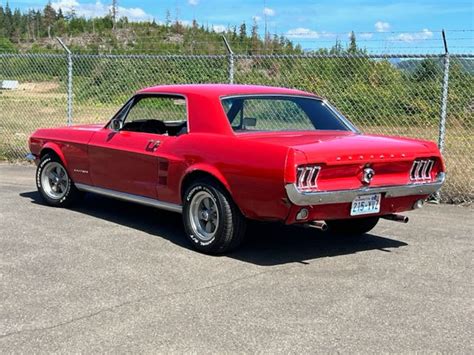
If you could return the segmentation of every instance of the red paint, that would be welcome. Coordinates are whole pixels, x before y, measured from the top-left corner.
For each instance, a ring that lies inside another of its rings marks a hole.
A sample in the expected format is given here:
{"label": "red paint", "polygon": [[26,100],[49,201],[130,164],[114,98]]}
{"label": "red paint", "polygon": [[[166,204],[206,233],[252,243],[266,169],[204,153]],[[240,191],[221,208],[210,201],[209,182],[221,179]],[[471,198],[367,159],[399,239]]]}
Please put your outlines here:
{"label": "red paint", "polygon": [[[235,134],[231,129],[220,102],[222,96],[242,94],[277,94],[315,96],[298,90],[248,85],[175,85],[147,88],[138,93],[163,93],[183,95],[187,99],[189,133],[178,137],[136,132],[115,132],[103,125],[86,125],[37,130],[30,138],[30,150],[38,157],[45,148],[54,149],[64,161],[72,178],[76,182],[156,198],[162,201],[181,204],[182,183],[186,175],[198,171],[205,172],[221,182],[244,214],[250,218],[266,220],[278,220],[293,224],[299,208],[288,203],[284,184],[294,182],[296,166],[303,164],[315,164],[323,166],[317,182],[320,190],[354,189],[363,186],[360,175],[367,163],[377,172],[370,186],[406,184],[412,163],[415,158],[433,157],[437,162],[432,175],[444,170],[444,164],[435,143],[412,139],[358,134],[350,132],[334,131],[242,133]],[[349,203],[310,207],[310,219],[328,219],[349,218]],[[382,199],[381,214],[405,211],[411,209],[415,201],[426,196],[411,196],[402,198]],[[161,144],[155,151],[146,149],[150,140],[160,140]]]}

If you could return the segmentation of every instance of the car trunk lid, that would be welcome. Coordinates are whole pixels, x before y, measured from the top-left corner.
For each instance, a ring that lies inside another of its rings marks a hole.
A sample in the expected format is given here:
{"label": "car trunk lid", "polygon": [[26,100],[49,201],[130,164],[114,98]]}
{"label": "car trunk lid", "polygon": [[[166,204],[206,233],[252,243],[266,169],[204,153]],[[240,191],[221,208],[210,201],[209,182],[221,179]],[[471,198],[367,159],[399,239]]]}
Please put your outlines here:
{"label": "car trunk lid", "polygon": [[[406,138],[375,135],[367,135],[346,131],[318,131],[316,132],[273,132],[243,133],[238,135],[243,139],[251,139],[273,144],[286,146],[295,152],[294,165],[316,164],[322,167],[318,177],[318,188],[324,190],[334,190],[346,188],[358,188],[364,185],[363,180],[364,169],[370,167],[376,172],[370,186],[379,186],[397,184],[406,184],[409,180],[409,173],[414,160],[420,157],[437,157],[438,153],[433,143]],[[289,176],[295,176],[292,172]]]}

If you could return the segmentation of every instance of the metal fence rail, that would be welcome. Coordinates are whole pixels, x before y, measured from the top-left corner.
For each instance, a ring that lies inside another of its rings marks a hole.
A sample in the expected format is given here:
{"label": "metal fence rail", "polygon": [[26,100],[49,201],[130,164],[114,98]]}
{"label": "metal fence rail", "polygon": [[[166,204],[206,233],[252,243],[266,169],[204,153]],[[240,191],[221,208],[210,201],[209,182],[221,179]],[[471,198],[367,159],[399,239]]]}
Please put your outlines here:
{"label": "metal fence rail", "polygon": [[0,54],[0,80],[17,80],[20,84],[16,90],[0,90],[0,158],[21,159],[27,152],[27,136],[37,128],[71,124],[105,122],[134,91],[146,86],[176,83],[217,83],[258,84],[291,87],[317,93],[332,102],[364,132],[416,137],[438,142],[446,159],[448,179],[441,195],[444,202],[469,203],[473,201],[473,180],[474,54],[416,55],[375,54],[297,55],[235,55],[230,50],[228,55],[81,55],[67,52],[63,55],[51,54]]}

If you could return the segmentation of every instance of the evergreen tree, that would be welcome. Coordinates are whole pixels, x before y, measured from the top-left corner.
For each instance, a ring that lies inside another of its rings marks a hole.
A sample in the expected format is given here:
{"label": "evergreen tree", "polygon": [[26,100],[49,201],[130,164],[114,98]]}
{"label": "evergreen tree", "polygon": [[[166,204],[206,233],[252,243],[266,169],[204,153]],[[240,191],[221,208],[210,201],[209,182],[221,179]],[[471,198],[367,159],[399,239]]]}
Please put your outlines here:
{"label": "evergreen tree", "polygon": [[166,12],[165,19],[165,23],[166,27],[170,27],[171,23],[171,14],[169,9],[167,9]]}
{"label": "evergreen tree", "polygon": [[51,30],[53,25],[57,19],[57,14],[51,4],[50,0],[45,7],[43,11],[44,21],[45,26],[46,26],[48,36],[51,40]]}
{"label": "evergreen tree", "polygon": [[244,22],[240,25],[239,32],[239,39],[241,43],[244,41],[247,36],[247,31],[245,22]]}
{"label": "evergreen tree", "polygon": [[6,37],[5,29],[4,27],[5,15],[3,7],[2,7],[0,3],[0,38],[2,37]]}
{"label": "evergreen tree", "polygon": [[350,41],[348,49],[348,53],[351,54],[356,54],[358,51],[356,40],[356,37],[354,31],[351,31],[350,37]]}
{"label": "evergreen tree", "polygon": [[341,41],[338,39],[336,39],[336,43],[335,44],[330,50],[330,54],[341,54],[343,51]]}
{"label": "evergreen tree", "polygon": [[13,17],[12,12],[9,6],[9,3],[7,2],[5,7],[4,16],[4,24],[3,28],[4,28],[5,37],[10,38],[12,38],[11,37],[13,30],[13,23],[12,25]]}
{"label": "evergreen tree", "polygon": [[256,19],[254,19],[253,22],[251,32],[251,49],[252,53],[258,53],[259,48],[259,44],[258,25]]}
{"label": "evergreen tree", "polygon": [[11,24],[12,25],[10,38],[14,41],[14,42],[19,43],[21,39],[22,16],[20,10],[16,8],[13,12]]}

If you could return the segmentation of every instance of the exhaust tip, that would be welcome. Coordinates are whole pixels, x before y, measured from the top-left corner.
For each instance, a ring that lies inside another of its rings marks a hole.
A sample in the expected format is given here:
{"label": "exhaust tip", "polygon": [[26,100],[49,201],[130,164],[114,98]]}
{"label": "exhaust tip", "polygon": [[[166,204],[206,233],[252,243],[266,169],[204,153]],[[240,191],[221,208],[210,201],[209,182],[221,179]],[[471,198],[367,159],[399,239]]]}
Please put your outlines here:
{"label": "exhaust tip", "polygon": [[309,225],[310,227],[315,228],[319,230],[324,232],[328,230],[328,226],[326,222],[324,221],[313,221],[309,223]]}
{"label": "exhaust tip", "polygon": [[404,223],[408,223],[409,222],[409,218],[410,217],[397,214],[388,214],[390,215],[381,216],[381,218],[398,222]]}

